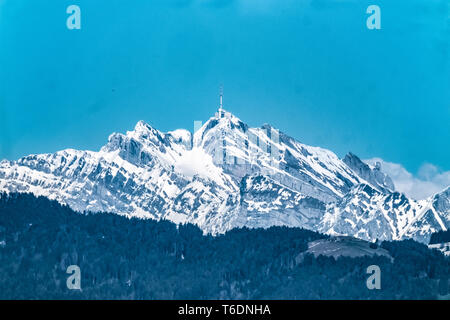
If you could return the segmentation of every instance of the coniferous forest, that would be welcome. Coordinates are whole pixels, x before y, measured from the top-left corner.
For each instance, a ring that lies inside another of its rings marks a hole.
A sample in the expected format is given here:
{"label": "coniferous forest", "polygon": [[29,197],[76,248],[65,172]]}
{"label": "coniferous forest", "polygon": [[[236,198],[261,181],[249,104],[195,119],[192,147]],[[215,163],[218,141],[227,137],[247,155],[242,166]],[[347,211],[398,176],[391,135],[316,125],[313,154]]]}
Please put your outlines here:
{"label": "coniferous forest", "polygon": [[450,242],[450,230],[445,230],[447,231],[440,231],[433,234],[432,235],[430,240],[430,244],[445,243],[446,243]]}
{"label": "coniferous forest", "polygon": [[[0,195],[0,299],[435,299],[448,297],[448,276],[450,272],[450,259],[439,252],[411,240],[379,243],[378,245],[387,250],[393,259],[381,256],[352,258],[315,257],[308,253],[300,260],[297,256],[308,249],[308,242],[328,237],[321,234],[297,228],[277,227],[266,229],[236,229],[219,236],[203,235],[200,229],[191,225],[177,226],[171,222],[133,219],[107,213],[79,213],[46,198],[23,194]],[[369,290],[365,284],[369,274],[365,271],[369,265],[378,265],[381,270],[381,290]],[[69,290],[65,282],[70,275],[65,272],[70,265],[79,265],[81,272],[81,290]]]}

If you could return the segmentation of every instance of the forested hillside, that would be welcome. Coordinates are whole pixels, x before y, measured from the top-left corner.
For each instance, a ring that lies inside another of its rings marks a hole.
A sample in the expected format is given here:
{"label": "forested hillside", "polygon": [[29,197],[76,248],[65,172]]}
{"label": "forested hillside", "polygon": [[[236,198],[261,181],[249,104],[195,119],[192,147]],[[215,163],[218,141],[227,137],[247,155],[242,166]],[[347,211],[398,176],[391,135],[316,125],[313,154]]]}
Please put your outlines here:
{"label": "forested hillside", "polygon": [[431,235],[430,244],[446,243],[450,242],[450,230],[446,230],[448,231],[440,231]]}
{"label": "forested hillside", "polygon": [[[0,196],[0,299],[435,299],[448,293],[448,275],[450,271],[450,259],[414,241],[384,242],[380,244],[394,259],[394,263],[388,257],[333,258],[306,254],[300,263],[296,258],[308,248],[308,242],[327,237],[318,233],[296,228],[274,227],[267,229],[236,229],[216,237],[202,235],[200,229],[191,225],[177,226],[171,222],[131,219],[109,213],[81,214],[48,199],[25,194],[4,195]],[[81,290],[69,290],[66,285],[67,274],[66,270],[69,265],[78,265],[81,270]],[[381,270],[381,290],[369,290],[365,283],[370,275],[365,272],[369,265],[378,265]]]}

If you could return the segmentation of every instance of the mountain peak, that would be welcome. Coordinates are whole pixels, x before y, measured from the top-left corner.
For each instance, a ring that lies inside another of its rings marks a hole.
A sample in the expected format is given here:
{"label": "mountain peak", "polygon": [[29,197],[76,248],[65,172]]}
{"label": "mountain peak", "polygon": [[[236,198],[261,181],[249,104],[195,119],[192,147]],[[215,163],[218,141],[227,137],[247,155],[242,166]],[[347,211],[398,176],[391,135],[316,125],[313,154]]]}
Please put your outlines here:
{"label": "mountain peak", "polygon": [[133,132],[144,134],[152,133],[154,134],[158,132],[159,131],[155,129],[150,125],[144,121],[143,120],[139,120],[135,126]]}
{"label": "mountain peak", "polygon": [[239,118],[229,111],[226,110],[222,108],[219,108],[216,113],[215,113],[213,118],[222,121],[227,121],[238,122],[238,121],[242,122]]}
{"label": "mountain peak", "polygon": [[365,163],[351,152],[342,161],[330,150],[305,145],[267,124],[257,127],[250,127],[229,111],[224,110],[221,104],[217,112],[194,133],[182,129],[166,132],[160,132],[144,121],[138,121],[133,130],[110,135],[108,142],[99,152],[69,150],[56,153],[31,156],[12,162],[0,162],[0,192],[30,192],[55,199],[78,211],[108,211],[124,215],[169,220],[178,223],[195,223],[206,232],[220,233],[236,227],[266,227],[277,225],[295,226],[351,235],[367,239],[398,239],[407,233],[424,242],[433,230],[448,229],[450,206],[448,188],[433,198],[422,202],[413,201],[395,192],[391,179],[384,174],[379,166]]}
{"label": "mountain peak", "polygon": [[135,130],[143,130],[147,129],[147,130],[151,128],[152,127],[143,120],[139,120],[135,126]]}
{"label": "mountain peak", "polygon": [[139,120],[135,126],[134,130],[131,131],[127,131],[127,136],[131,138],[133,138],[139,141],[148,141],[150,140],[156,143],[158,143],[158,141],[163,141],[165,136],[165,134],[154,128],[149,124],[142,120]]}
{"label": "mountain peak", "polygon": [[381,172],[381,166],[378,162],[374,167],[372,167],[365,163],[358,157],[350,152],[344,157],[343,162],[356,173],[358,174],[358,176],[371,184],[375,187],[381,190],[388,191],[394,191],[395,189],[394,184],[391,178],[387,175]]}

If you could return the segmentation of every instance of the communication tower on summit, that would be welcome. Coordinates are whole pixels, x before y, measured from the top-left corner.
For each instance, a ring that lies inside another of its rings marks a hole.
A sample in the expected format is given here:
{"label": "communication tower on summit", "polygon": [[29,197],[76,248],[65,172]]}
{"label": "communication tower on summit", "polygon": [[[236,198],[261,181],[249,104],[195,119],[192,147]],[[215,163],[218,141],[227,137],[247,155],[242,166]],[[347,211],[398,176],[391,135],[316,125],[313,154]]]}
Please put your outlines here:
{"label": "communication tower on summit", "polygon": [[219,107],[216,113],[216,117],[219,118],[231,118],[231,114],[223,109],[223,87],[221,84],[220,88],[219,99]]}
{"label": "communication tower on summit", "polygon": [[220,98],[219,111],[222,111],[223,109],[223,86],[220,86]]}

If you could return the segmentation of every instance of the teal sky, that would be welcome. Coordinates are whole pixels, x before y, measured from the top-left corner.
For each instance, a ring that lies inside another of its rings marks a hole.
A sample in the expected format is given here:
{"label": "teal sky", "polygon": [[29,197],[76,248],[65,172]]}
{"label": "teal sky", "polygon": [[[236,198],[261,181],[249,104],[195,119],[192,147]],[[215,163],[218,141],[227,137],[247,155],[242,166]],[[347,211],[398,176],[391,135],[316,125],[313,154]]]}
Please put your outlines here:
{"label": "teal sky", "polygon": [[[450,170],[450,6],[447,0],[131,0],[0,0],[0,158],[16,159],[27,154],[51,152],[66,148],[97,150],[105,144],[109,133],[130,131],[141,118],[163,132],[183,127],[192,130],[194,120],[206,121],[217,108],[219,84],[224,84],[225,107],[253,127],[269,123],[304,143],[329,148],[341,156],[350,151],[365,159],[376,157],[402,165],[411,172],[417,172],[424,163],[430,163],[442,170]],[[66,9],[71,3],[81,7],[82,30],[68,30]],[[381,7],[381,30],[368,30],[366,9],[371,3]]]}

